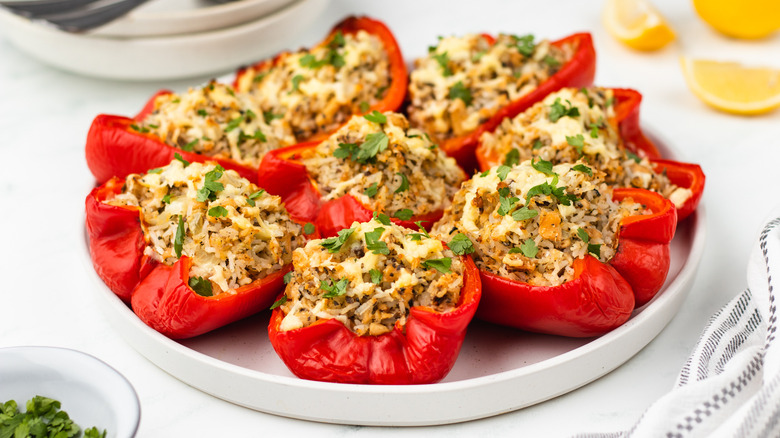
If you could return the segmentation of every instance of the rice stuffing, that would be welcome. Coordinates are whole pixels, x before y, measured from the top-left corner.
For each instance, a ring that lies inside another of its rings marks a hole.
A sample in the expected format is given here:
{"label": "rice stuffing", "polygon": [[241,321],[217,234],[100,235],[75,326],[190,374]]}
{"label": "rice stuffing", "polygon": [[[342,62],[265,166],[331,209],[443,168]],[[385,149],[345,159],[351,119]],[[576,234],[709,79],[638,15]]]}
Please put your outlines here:
{"label": "rice stuffing", "polygon": [[422,230],[416,232],[394,224],[383,214],[367,223],[353,223],[351,228],[340,231],[337,237],[321,240],[313,240],[293,253],[293,271],[282,299],[278,302],[285,315],[279,328],[283,331],[306,327],[319,320],[336,319],[356,334],[377,336],[388,332],[398,325],[404,328],[412,306],[427,306],[439,312],[449,312],[458,305],[463,284],[464,263],[438,240],[432,238]]}
{"label": "rice stuffing", "polygon": [[270,195],[231,170],[226,170],[214,163],[190,163],[178,158],[165,167],[151,170],[144,175],[134,174],[127,176],[122,192],[104,202],[111,205],[140,207],[141,224],[146,242],[144,254],[161,263],[172,265],[182,256],[189,256],[193,261],[189,274],[189,284],[199,294],[209,296],[235,292],[240,287],[278,271],[285,265],[291,263],[293,251],[304,244],[301,226],[291,220],[279,197]]}

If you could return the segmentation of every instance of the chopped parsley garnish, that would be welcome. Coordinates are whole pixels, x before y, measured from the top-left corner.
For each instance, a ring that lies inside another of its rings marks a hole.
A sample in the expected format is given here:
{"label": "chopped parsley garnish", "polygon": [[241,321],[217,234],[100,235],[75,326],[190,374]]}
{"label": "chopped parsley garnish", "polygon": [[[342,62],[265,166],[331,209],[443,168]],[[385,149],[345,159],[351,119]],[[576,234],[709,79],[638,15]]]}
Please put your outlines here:
{"label": "chopped parsley garnish", "polygon": [[334,157],[342,159],[349,158],[353,156],[357,153],[358,149],[358,145],[354,143],[339,143],[338,147],[333,153]]}
{"label": "chopped parsley garnish", "polygon": [[636,163],[640,163],[642,160],[640,157],[631,151],[627,149],[625,151],[628,158],[629,158],[635,161]]}
{"label": "chopped parsley garnish", "polygon": [[463,233],[457,233],[451,240],[448,245],[451,250],[457,255],[464,255],[473,253],[475,249],[470,239]]}
{"label": "chopped parsley garnish", "polygon": [[599,129],[603,127],[603,123],[591,123],[590,125],[589,123],[590,133],[590,137],[593,138],[598,138],[599,133]]}
{"label": "chopped parsley garnish", "polygon": [[546,175],[551,176],[555,175],[555,172],[553,172],[553,167],[552,162],[541,159],[537,161],[534,157],[531,162],[532,167],[538,171]]}
{"label": "chopped parsley garnish", "polygon": [[224,190],[224,185],[216,180],[222,177],[224,170],[223,166],[217,165],[214,169],[206,173],[203,187],[198,190],[196,199],[200,202],[204,202],[207,200],[215,200],[217,192]]}
{"label": "chopped parsley garnish", "polygon": [[363,117],[367,120],[378,124],[383,124],[387,123],[387,117],[383,114],[379,112],[376,109],[369,114],[365,114]]}
{"label": "chopped parsley garnish", "polygon": [[558,202],[566,206],[571,205],[572,201],[577,200],[576,196],[565,194],[565,186],[556,187],[558,180],[558,176],[554,174],[552,183],[545,182],[531,188],[527,193],[526,200],[526,204],[529,204],[531,198],[538,195],[546,195],[554,197],[558,200]]}
{"label": "chopped parsley garnish", "polygon": [[190,162],[185,159],[178,153],[178,152],[174,154],[174,158],[182,163],[185,168],[190,165]]}
{"label": "chopped parsley garnish", "polygon": [[512,169],[508,166],[504,165],[501,165],[497,168],[496,172],[500,180],[503,181],[507,178],[508,174],[511,170]]}
{"label": "chopped parsley garnish", "polygon": [[377,211],[373,212],[373,219],[374,219],[380,223],[387,226],[391,225],[390,217],[383,213],[378,213],[376,212]]}
{"label": "chopped parsley garnish", "polygon": [[256,204],[254,200],[262,195],[265,191],[264,189],[260,189],[247,197],[247,203],[252,206],[256,206]]}
{"label": "chopped parsley garnish", "polygon": [[284,117],[284,113],[276,114],[275,114],[270,110],[268,111],[264,111],[263,114],[264,121],[267,123],[271,123],[273,120],[277,119],[281,119]]}
{"label": "chopped parsley garnish", "polygon": [[363,113],[367,112],[370,108],[370,104],[368,102],[364,101],[361,101],[359,105],[360,112]]}
{"label": "chopped parsley garnish", "polygon": [[162,199],[162,202],[166,204],[169,204],[171,200],[171,197],[169,193],[165,195],[164,195]]}
{"label": "chopped parsley garnish", "polygon": [[370,269],[369,274],[371,278],[371,282],[375,284],[380,284],[382,281],[382,272],[376,269]]}
{"label": "chopped parsley garnish", "polygon": [[471,61],[473,62],[477,62],[488,52],[485,50],[477,52],[473,55],[472,56]]}
{"label": "chopped parsley garnish", "polygon": [[449,99],[461,99],[467,107],[470,105],[473,99],[470,90],[463,85],[462,81],[459,81],[453,85],[449,92]]}
{"label": "chopped parsley garnish", "polygon": [[447,77],[452,76],[453,72],[449,67],[449,62],[448,53],[444,51],[444,53],[432,55],[432,58],[439,64],[442,69],[442,76]]}
{"label": "chopped parsley garnish", "polygon": [[485,177],[489,175],[490,171],[491,170],[487,170],[479,174],[480,177]]}
{"label": "chopped parsley garnish", "polygon": [[521,248],[515,247],[510,249],[509,249],[508,253],[511,254],[522,253],[522,252]]}
{"label": "chopped parsley garnish", "polygon": [[364,163],[373,158],[388,147],[389,139],[384,132],[378,132],[376,133],[368,134],[365,141],[358,149],[354,159],[360,163]]}
{"label": "chopped parsley garnish", "polygon": [[530,209],[526,206],[524,206],[512,212],[511,217],[516,221],[521,221],[533,218],[539,215],[537,210]]}
{"label": "chopped parsley garnish", "polygon": [[195,145],[197,145],[199,141],[199,139],[192,140],[194,141],[189,142],[181,147],[182,150],[189,152],[193,151]]}
{"label": "chopped parsley garnish", "polygon": [[239,143],[243,142],[247,140],[256,140],[262,142],[268,141],[266,137],[260,129],[255,131],[253,135],[249,135],[243,132],[243,130],[239,132],[239,140],[238,138]]}
{"label": "chopped parsley garnish", "polygon": [[262,73],[258,73],[253,79],[253,82],[257,83],[258,82],[262,81],[264,78],[268,73],[269,72],[260,72]]}
{"label": "chopped parsley garnish", "polygon": [[190,277],[188,283],[189,287],[199,295],[205,297],[209,297],[213,295],[213,290],[211,282],[209,280],[202,277]]}
{"label": "chopped parsley garnish", "polygon": [[370,198],[372,198],[377,194],[378,190],[378,183],[374,182],[367,188],[363,191],[364,195]]}
{"label": "chopped parsley garnish", "polygon": [[541,140],[537,139],[534,143],[532,148],[535,150],[538,149],[542,148],[544,145]]}
{"label": "chopped parsley garnish", "polygon": [[224,132],[226,133],[230,132],[238,127],[245,119],[246,115],[242,114],[242,115],[234,119],[230,120],[226,127],[225,126]]}
{"label": "chopped parsley garnish", "polygon": [[301,75],[295,75],[291,80],[293,87],[288,93],[289,94],[293,93],[291,92],[299,91],[299,88],[300,82],[305,78]]}
{"label": "chopped parsley garnish", "polygon": [[303,230],[304,234],[309,235],[314,233],[315,231],[315,226],[310,222],[308,222],[304,225]]}
{"label": "chopped parsley garnish", "polygon": [[146,172],[149,174],[159,174],[161,173],[163,169],[161,168],[155,168],[148,171]]}
{"label": "chopped parsley garnish", "polygon": [[570,105],[567,107],[560,102],[560,98],[556,98],[555,102],[550,106],[550,111],[548,117],[550,121],[554,123],[558,121],[560,118],[568,116],[569,117],[576,117],[580,116],[579,109],[567,101],[567,103]]}
{"label": "chopped parsley garnish", "polygon": [[509,187],[505,187],[499,190],[499,204],[498,214],[503,216],[510,212],[515,204],[519,201],[519,198],[513,196],[509,197]]}
{"label": "chopped parsley garnish", "polygon": [[575,136],[566,136],[565,138],[568,144],[575,147],[579,154],[582,154],[583,149],[584,145],[584,138],[582,134],[578,134]]}
{"label": "chopped parsley garnish", "polygon": [[403,209],[398,211],[392,216],[394,217],[404,221],[406,221],[410,220],[413,215],[413,211],[410,209]]}
{"label": "chopped parsley garnish", "polygon": [[401,173],[402,172],[398,172],[395,174],[401,176],[401,183],[399,187],[393,192],[395,193],[400,193],[405,191],[409,189],[409,182],[405,174]]}
{"label": "chopped parsley garnish", "polygon": [[197,114],[203,117],[207,117],[208,116],[208,112],[204,109],[199,109],[197,112]]}
{"label": "chopped parsley garnish", "polygon": [[339,251],[343,245],[351,235],[354,231],[354,228],[338,230],[337,236],[325,239],[319,244],[325,248],[331,253],[335,253]]}
{"label": "chopped parsley garnish", "polygon": [[514,42],[514,47],[516,47],[518,51],[526,57],[529,57],[533,54],[535,46],[534,43],[534,36],[531,34],[530,34],[519,37],[511,34],[511,37]]}
{"label": "chopped parsley garnish", "polygon": [[451,265],[452,263],[452,259],[448,257],[437,259],[431,259],[423,261],[421,265],[427,269],[435,269],[440,272],[445,274],[450,272]]}
{"label": "chopped parsley garnish", "polygon": [[[4,403],[0,404],[0,437],[4,438],[33,437],[50,437],[63,438],[79,436],[80,428],[70,417],[66,411],[60,410],[61,402],[41,396],[35,396],[26,402],[26,412],[20,413],[17,404],[14,400],[9,400]],[[105,438],[107,433],[104,429],[101,433],[95,426],[84,430],[83,438]]]}
{"label": "chopped parsley garnish", "polygon": [[377,91],[374,96],[375,98],[380,99],[383,97],[384,93],[388,87],[386,86],[381,86]]}
{"label": "chopped parsley garnish", "polygon": [[180,215],[174,240],[174,250],[177,258],[181,258],[184,236],[185,233],[184,228],[184,217]]}
{"label": "chopped parsley garnish", "polygon": [[334,283],[332,279],[328,278],[325,282],[320,282],[320,289],[321,289],[327,292],[322,296],[325,298],[332,298],[340,296],[346,294],[346,290],[348,283],[348,278],[343,278]]}
{"label": "chopped parsley garnish", "polygon": [[593,99],[589,94],[587,89],[583,87],[579,91],[583,94],[588,97],[588,104],[589,108],[592,108],[594,103]]}
{"label": "chopped parsley garnish", "polygon": [[377,227],[373,231],[364,233],[367,249],[372,251],[373,254],[382,254],[386,255],[390,253],[386,243],[379,240],[385,229],[381,227]]}
{"label": "chopped parsley garnish", "polygon": [[431,238],[429,234],[422,225],[423,222],[428,222],[420,220],[415,222],[415,225],[417,225],[420,232],[418,233],[411,233],[408,235],[412,241],[420,241],[423,237],[427,238]]}
{"label": "chopped parsley garnish", "polygon": [[345,61],[342,55],[338,53],[337,49],[344,46],[345,42],[343,35],[339,30],[328,44],[329,50],[321,60],[317,60],[313,54],[309,53],[302,56],[299,61],[300,66],[312,69],[320,68],[326,65],[331,65],[337,68],[343,67],[345,65]]}
{"label": "chopped parsley garnish", "polygon": [[543,62],[547,64],[549,66],[553,68],[560,66],[560,62],[553,57],[549,55],[547,55],[543,58]]}
{"label": "chopped parsley garnish", "polygon": [[143,133],[147,133],[151,131],[147,128],[143,126],[139,126],[135,124],[131,124],[130,127],[132,129],[138,132]]}
{"label": "chopped parsley garnish", "polygon": [[520,150],[513,148],[506,154],[503,165],[511,167],[519,163],[520,161],[520,156],[519,151]]}
{"label": "chopped parsley garnish", "polygon": [[276,308],[281,306],[285,304],[287,301],[288,300],[286,295],[283,295],[279,300],[275,301],[269,309],[270,310],[276,309]]}
{"label": "chopped parsley garnish", "polygon": [[533,239],[528,238],[520,247],[520,249],[523,255],[530,258],[535,258],[538,252],[538,249]]}
{"label": "chopped parsley garnish", "polygon": [[613,105],[614,103],[614,96],[612,96],[607,99],[605,103],[605,107],[607,107],[607,108]]}
{"label": "chopped parsley garnish", "polygon": [[288,271],[283,277],[283,280],[284,284],[289,284],[292,279],[293,272],[292,271]]}
{"label": "chopped parsley garnish", "polygon": [[585,173],[589,176],[593,176],[592,170],[590,167],[586,166],[583,164],[578,164],[574,166],[573,165],[572,170],[573,170]]}
{"label": "chopped parsley garnish", "polygon": [[219,206],[215,206],[217,207],[213,207],[208,210],[208,215],[212,217],[227,217],[228,215],[228,211],[225,207]]}
{"label": "chopped parsley garnish", "polygon": [[589,254],[591,254],[597,258],[600,258],[600,250],[601,244],[590,244],[589,242],[590,238],[586,231],[582,228],[578,228],[577,233],[578,237],[585,243],[587,244],[587,250]]}

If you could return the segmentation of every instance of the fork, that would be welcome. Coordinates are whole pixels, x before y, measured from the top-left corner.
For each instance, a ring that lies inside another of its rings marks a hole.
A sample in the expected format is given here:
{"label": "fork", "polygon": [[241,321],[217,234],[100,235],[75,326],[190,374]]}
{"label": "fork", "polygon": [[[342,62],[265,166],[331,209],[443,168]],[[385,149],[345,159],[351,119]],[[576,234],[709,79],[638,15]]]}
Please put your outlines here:
{"label": "fork", "polygon": [[19,15],[24,16],[34,21],[45,21],[64,31],[75,33],[85,32],[108,23],[126,14],[148,0],[19,0],[15,1],[5,0],[0,0],[0,6]]}

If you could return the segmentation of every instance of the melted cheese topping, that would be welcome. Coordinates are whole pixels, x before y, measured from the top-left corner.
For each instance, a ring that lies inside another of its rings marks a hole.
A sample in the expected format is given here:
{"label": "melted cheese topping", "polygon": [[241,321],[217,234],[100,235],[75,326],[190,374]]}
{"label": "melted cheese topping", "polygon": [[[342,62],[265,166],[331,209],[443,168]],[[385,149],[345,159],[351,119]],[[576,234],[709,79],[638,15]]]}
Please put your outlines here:
{"label": "melted cheese topping", "polygon": [[240,79],[237,90],[250,93],[257,99],[263,111],[273,114],[288,123],[298,141],[304,141],[318,134],[329,133],[336,129],[353,115],[367,112],[370,107],[380,101],[391,82],[389,58],[382,42],[378,37],[361,30],[354,34],[338,35],[324,45],[295,53],[284,53],[271,65],[248,69]]}
{"label": "melted cheese topping", "polygon": [[139,206],[141,213],[141,224],[146,242],[145,254],[162,264],[173,265],[182,254],[191,257],[193,262],[189,275],[191,279],[208,280],[212,294],[234,293],[237,288],[269,275],[292,261],[292,251],[304,243],[300,226],[291,220],[279,197],[269,195],[233,171],[226,171],[214,163],[191,163],[185,166],[181,161],[174,160],[171,164],[143,175],[133,174],[128,176],[122,193],[104,202],[113,205]]}
{"label": "melted cheese topping", "polygon": [[281,307],[285,315],[279,328],[284,331],[308,326],[320,319],[336,319],[358,335],[380,335],[391,330],[397,325],[404,326],[412,306],[426,306],[444,313],[455,308],[459,302],[465,266],[460,259],[443,246],[442,242],[393,224],[374,220],[366,223],[353,223],[351,228],[340,233],[341,237],[310,241],[306,246],[295,251],[293,257],[293,271],[285,292],[285,299]]}
{"label": "melted cheese topping", "polygon": [[410,76],[409,92],[411,103],[409,110],[410,120],[414,126],[425,130],[437,140],[466,135],[493,116],[499,109],[527,94],[558,71],[573,55],[575,48],[569,45],[558,48],[545,41],[533,45],[532,37],[519,38],[511,35],[500,35],[492,46],[484,36],[472,34],[461,37],[446,37],[441,39],[436,47],[431,48],[428,56],[417,60]]}
{"label": "melted cheese topping", "polygon": [[231,159],[251,167],[257,167],[265,153],[273,149],[294,144],[295,140],[289,125],[280,120],[270,120],[267,114],[263,113],[258,103],[249,95],[237,93],[228,85],[212,82],[202,87],[192,88],[182,95],[173,93],[159,96],[155,99],[154,110],[135,129],[144,132],[151,132],[171,146],[216,158]]}
{"label": "melted cheese topping", "polygon": [[[302,161],[318,188],[324,200],[334,199],[350,194],[371,210],[394,215],[400,210],[409,209],[417,216],[446,208],[465,175],[454,160],[434,145],[422,131],[410,129],[407,119],[401,114],[387,112],[382,115],[385,123],[377,123],[356,115],[343,127],[319,145]],[[361,150],[369,151],[372,143],[376,145],[376,154],[365,159],[360,158]]]}

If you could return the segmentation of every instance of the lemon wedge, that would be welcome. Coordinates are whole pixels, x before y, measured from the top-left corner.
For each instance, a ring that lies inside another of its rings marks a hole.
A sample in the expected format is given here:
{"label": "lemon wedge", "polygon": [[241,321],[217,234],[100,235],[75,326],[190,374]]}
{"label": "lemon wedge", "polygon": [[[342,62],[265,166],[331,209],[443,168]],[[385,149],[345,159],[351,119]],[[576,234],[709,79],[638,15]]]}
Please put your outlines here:
{"label": "lemon wedge", "polygon": [[647,0],[607,0],[603,13],[603,19],[605,26],[612,36],[633,49],[648,51],[657,50],[665,46],[675,38],[675,34],[660,13]]}
{"label": "lemon wedge", "polygon": [[737,38],[750,39],[763,38],[780,29],[780,0],[693,0],[693,4],[700,17],[715,29],[726,35]]}
{"label": "lemon wedge", "polygon": [[720,110],[736,114],[759,114],[767,112],[780,106],[780,70],[762,67],[748,67],[735,62],[724,62],[681,57],[682,68],[687,82],[693,93],[706,103]]}

